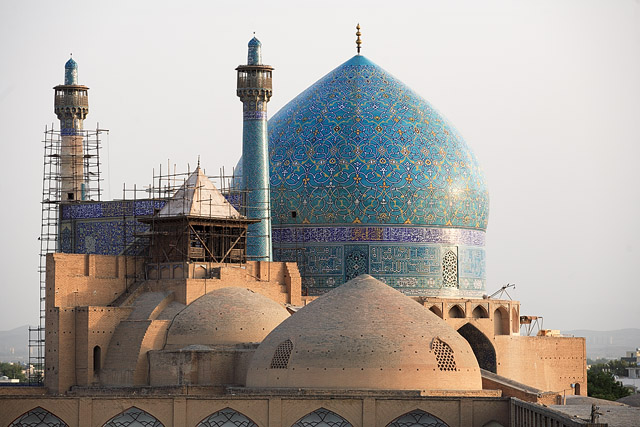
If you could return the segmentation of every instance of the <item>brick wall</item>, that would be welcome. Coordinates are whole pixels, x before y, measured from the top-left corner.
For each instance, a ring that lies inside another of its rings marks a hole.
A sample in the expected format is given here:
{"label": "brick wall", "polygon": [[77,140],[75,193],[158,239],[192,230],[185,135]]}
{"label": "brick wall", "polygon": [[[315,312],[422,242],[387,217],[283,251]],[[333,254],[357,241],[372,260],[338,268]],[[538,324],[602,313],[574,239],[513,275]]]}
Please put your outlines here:
{"label": "brick wall", "polygon": [[577,391],[582,395],[587,396],[586,353],[585,338],[553,337],[501,336],[496,336],[494,340],[496,349],[499,375],[503,376],[545,391],[554,391],[562,394],[565,389],[568,395],[573,392],[571,383],[579,383]]}

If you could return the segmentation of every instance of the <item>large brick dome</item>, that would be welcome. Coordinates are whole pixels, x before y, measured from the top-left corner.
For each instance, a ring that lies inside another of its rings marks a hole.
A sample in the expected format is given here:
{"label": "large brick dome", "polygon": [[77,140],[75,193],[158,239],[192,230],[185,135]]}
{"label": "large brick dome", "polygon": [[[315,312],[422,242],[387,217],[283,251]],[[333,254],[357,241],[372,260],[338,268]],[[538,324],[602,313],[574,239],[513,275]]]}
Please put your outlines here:
{"label": "large brick dome", "polygon": [[331,291],[300,310],[272,331],[259,346],[250,364],[247,376],[247,387],[270,387],[338,389],[459,390],[480,390],[482,386],[479,366],[470,345],[453,328],[422,305],[369,275],[362,275]]}

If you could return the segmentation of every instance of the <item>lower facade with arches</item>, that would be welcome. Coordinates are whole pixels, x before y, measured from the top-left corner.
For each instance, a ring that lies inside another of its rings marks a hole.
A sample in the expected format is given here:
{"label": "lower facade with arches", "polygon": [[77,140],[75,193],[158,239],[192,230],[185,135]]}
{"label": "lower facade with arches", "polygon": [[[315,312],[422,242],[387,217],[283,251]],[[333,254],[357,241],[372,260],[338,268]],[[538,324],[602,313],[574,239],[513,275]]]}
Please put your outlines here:
{"label": "lower facade with arches", "polygon": [[477,395],[490,393],[473,393],[477,396],[442,397],[375,396],[365,395],[326,399],[319,396],[294,397],[289,395],[246,396],[230,399],[199,396],[153,397],[126,398],[115,396],[49,397],[25,396],[22,400],[0,395],[0,425],[15,427],[30,426],[67,427],[139,427],[276,427],[368,427],[373,426],[388,427],[454,427],[495,425],[509,426],[510,398]]}

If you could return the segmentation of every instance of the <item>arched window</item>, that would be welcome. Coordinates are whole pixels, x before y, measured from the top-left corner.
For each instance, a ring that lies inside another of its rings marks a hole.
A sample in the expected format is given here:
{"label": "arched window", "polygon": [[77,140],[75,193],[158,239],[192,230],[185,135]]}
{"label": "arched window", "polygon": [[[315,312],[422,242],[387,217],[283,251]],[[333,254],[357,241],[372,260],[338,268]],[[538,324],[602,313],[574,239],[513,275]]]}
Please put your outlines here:
{"label": "arched window", "polygon": [[200,422],[196,427],[258,427],[256,424],[244,415],[230,408],[226,408],[209,416]]}
{"label": "arched window", "polygon": [[9,427],[38,427],[42,426],[49,427],[68,427],[67,424],[56,416],[41,407],[37,407],[20,416],[9,425]]}
{"label": "arched window", "polygon": [[498,307],[494,312],[494,335],[509,335],[509,315],[504,307]]}
{"label": "arched window", "polygon": [[352,427],[352,424],[340,416],[331,411],[321,408],[305,416],[292,425],[292,427]]}
{"label": "arched window", "polygon": [[434,305],[430,307],[430,311],[431,311],[439,317],[442,318],[442,312],[440,308],[438,306]]}
{"label": "arched window", "polygon": [[414,410],[397,418],[387,425],[387,427],[449,427],[446,423],[433,415],[421,410]]}
{"label": "arched window", "polygon": [[472,317],[475,318],[488,318],[489,316],[487,310],[481,305],[477,305],[474,309],[472,313]]}
{"label": "arched window", "polygon": [[141,426],[148,427],[164,427],[164,425],[153,416],[150,414],[136,407],[132,407],[114,417],[105,423],[103,427],[137,427]]}
{"label": "arched window", "polygon": [[465,316],[464,312],[460,306],[457,304],[450,308],[448,315],[449,318],[465,318]]}
{"label": "arched window", "polygon": [[100,346],[95,346],[93,350],[93,368],[94,374],[98,374],[100,372],[101,366],[101,350]]}

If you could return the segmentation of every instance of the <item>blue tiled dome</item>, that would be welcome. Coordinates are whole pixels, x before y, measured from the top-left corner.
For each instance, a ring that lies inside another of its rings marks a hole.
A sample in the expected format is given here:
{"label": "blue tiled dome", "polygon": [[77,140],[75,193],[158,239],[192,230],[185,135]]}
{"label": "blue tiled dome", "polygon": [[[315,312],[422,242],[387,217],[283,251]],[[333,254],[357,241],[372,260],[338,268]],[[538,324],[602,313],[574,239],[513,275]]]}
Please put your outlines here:
{"label": "blue tiled dome", "polygon": [[311,295],[319,295],[365,272],[407,294],[418,295],[480,298],[485,291],[485,235],[488,213],[488,194],[482,173],[473,154],[457,131],[427,102],[398,80],[364,57],[355,56],[322,78],[282,108],[269,122],[269,144],[273,254],[277,261],[298,262],[302,278],[303,291]]}
{"label": "blue tiled dome", "polygon": [[269,122],[269,149],[271,170],[272,213],[275,224],[406,224],[486,230],[489,202],[484,179],[475,157],[458,132],[427,102],[405,85],[368,59],[358,55],[336,68],[283,107]]}
{"label": "blue tiled dome", "polygon": [[65,63],[65,69],[74,69],[78,68],[78,64],[71,58]]}
{"label": "blue tiled dome", "polygon": [[248,46],[251,47],[259,47],[261,46],[261,42],[255,37],[254,37],[249,41]]}

